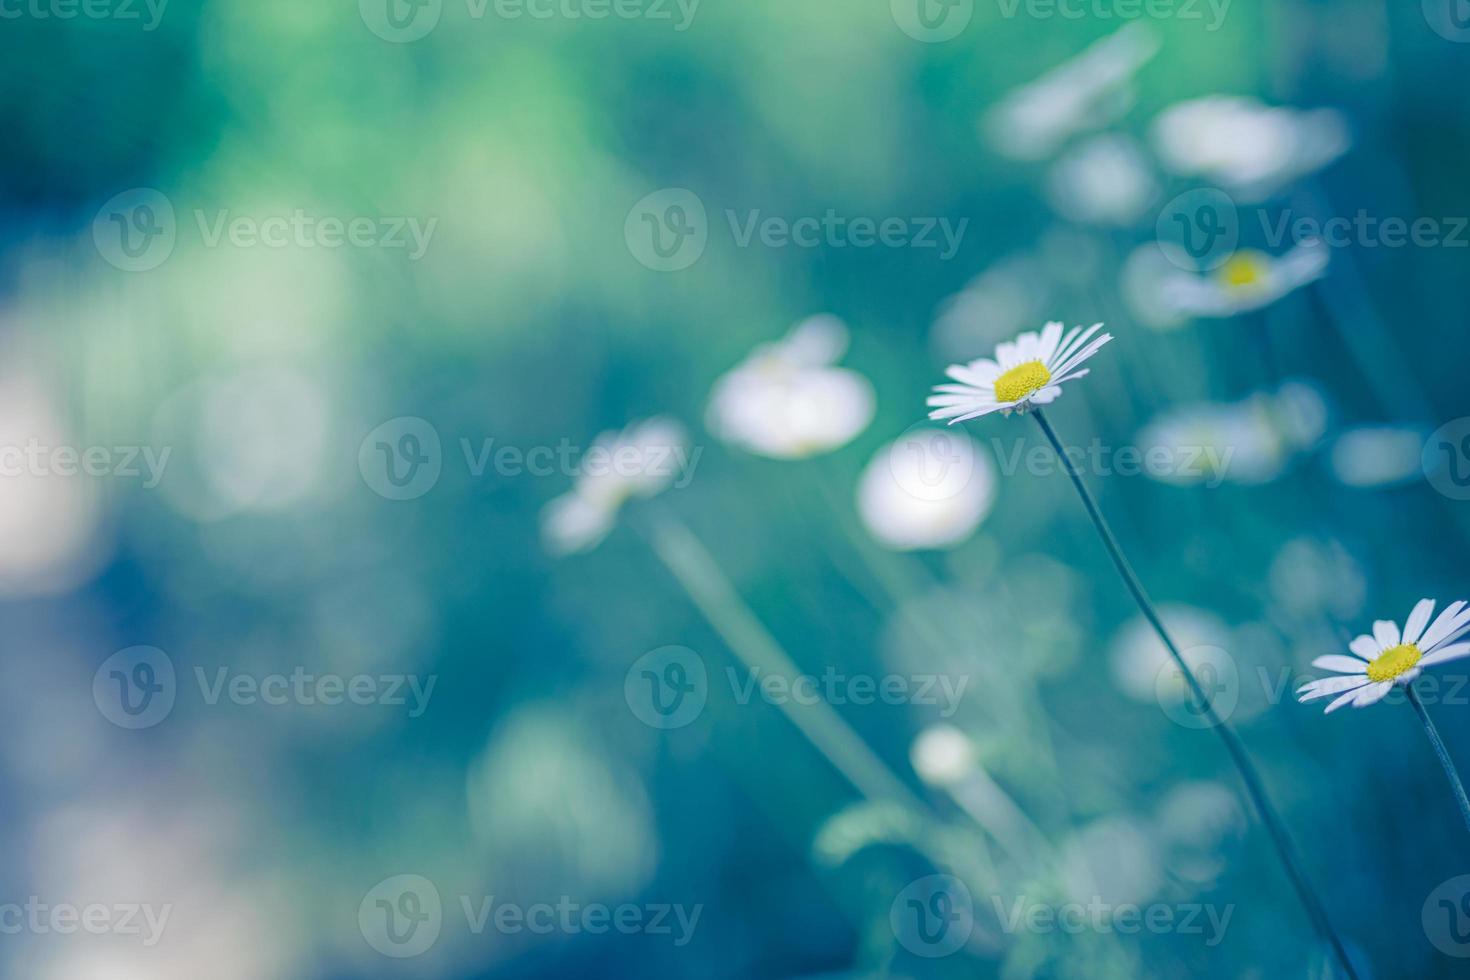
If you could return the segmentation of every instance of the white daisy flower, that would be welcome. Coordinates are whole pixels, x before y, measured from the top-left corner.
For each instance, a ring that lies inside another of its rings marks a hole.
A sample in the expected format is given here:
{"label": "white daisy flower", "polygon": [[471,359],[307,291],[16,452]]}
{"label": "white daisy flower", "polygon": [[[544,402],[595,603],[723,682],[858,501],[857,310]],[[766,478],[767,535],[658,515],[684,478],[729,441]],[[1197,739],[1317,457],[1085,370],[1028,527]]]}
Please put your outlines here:
{"label": "white daisy flower", "polygon": [[1338,654],[1322,656],[1313,661],[1312,666],[1342,674],[1309,682],[1298,690],[1299,701],[1305,702],[1336,695],[1326,709],[1327,714],[1350,702],[1355,708],[1371,705],[1384,697],[1394,685],[1409,685],[1425,668],[1470,655],[1470,642],[1454,642],[1470,630],[1470,609],[1463,600],[1451,603],[1430,623],[1436,601],[1425,598],[1416,604],[1402,630],[1392,621],[1381,620],[1374,623],[1373,634],[1358,636],[1349,646],[1351,657]]}
{"label": "white daisy flower", "polygon": [[572,490],[546,504],[541,515],[542,538],[548,551],[560,555],[584,552],[596,547],[610,532],[623,505],[631,499],[653,497],[668,487],[685,464],[687,435],[682,425],[670,418],[658,417],[599,435],[584,456]]}
{"label": "white daisy flower", "polygon": [[945,373],[960,384],[937,385],[928,401],[931,419],[949,419],[952,424],[1000,411],[1008,415],[1013,411],[1024,412],[1030,405],[1047,405],[1060,395],[1062,383],[1087,375],[1090,369],[1077,369],[1113,337],[1109,334],[1094,335],[1104,326],[1100,322],[1085,330],[1079,326],[1064,334],[1061,322],[1049,322],[1040,333],[1028,332],[1022,334],[1013,342],[1003,342],[997,347],[994,359],[983,358],[949,367]]}
{"label": "white daisy flower", "polygon": [[1305,110],[1267,106],[1250,97],[1210,96],[1181,102],[1161,112],[1152,126],[1153,143],[1165,167],[1178,174],[1205,178],[1240,199],[1252,202],[1265,198],[1292,179],[1313,172],[1345,153],[1351,143],[1346,119],[1334,109]]}
{"label": "white daisy flower", "polygon": [[856,492],[857,509],[865,528],[880,544],[895,550],[941,549],[953,547],[968,539],[993,507],[997,489],[996,471],[984,449],[962,431],[928,427],[911,431],[879,451],[863,471]]}
{"label": "white daisy flower", "polygon": [[1093,137],[1068,150],[1052,167],[1047,182],[1048,199],[1057,212],[1070,220],[1086,224],[1130,226],[1140,217],[1158,192],[1159,185],[1139,145],[1131,138],[1120,134],[1110,133]]}
{"label": "white daisy flower", "polygon": [[1133,76],[1160,49],[1158,34],[1143,24],[1133,23],[1093,43],[1081,53],[1032,82],[1007,94],[986,116],[982,125],[995,149],[1015,159],[1032,160],[1050,157],[1072,134],[1105,126],[1119,118],[1134,103]]}
{"label": "white daisy flower", "polygon": [[1161,295],[1167,305],[1181,313],[1204,318],[1226,318],[1263,308],[1302,286],[1321,278],[1325,274],[1328,263],[1328,250],[1321,242],[1309,241],[1276,258],[1255,249],[1239,249],[1210,275],[1197,275],[1181,271],[1163,280],[1160,285]]}
{"label": "white daisy flower", "polygon": [[782,340],[757,347],[747,358],[716,381],[707,411],[707,425],[715,435],[751,453],[778,459],[803,458],[839,448],[861,433],[871,421],[875,411],[875,397],[871,384],[858,372],[834,366],[848,347],[847,327],[835,316],[820,315],[801,322]]}

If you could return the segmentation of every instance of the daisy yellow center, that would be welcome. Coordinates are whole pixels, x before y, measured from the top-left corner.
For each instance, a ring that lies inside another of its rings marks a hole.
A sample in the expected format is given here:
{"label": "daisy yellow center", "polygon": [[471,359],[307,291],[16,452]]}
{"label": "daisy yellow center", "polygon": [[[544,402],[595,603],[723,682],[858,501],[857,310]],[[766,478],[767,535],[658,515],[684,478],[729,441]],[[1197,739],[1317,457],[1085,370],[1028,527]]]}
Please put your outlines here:
{"label": "daisy yellow center", "polygon": [[1023,363],[1009,369],[997,378],[994,385],[997,401],[1002,402],[1015,402],[1037,391],[1051,380],[1051,374],[1047,367],[1039,360],[1031,360]]}
{"label": "daisy yellow center", "polygon": [[1217,274],[1221,283],[1229,290],[1247,290],[1260,284],[1264,278],[1268,268],[1265,258],[1259,253],[1249,250],[1244,250],[1236,253],[1222,265]]}
{"label": "daisy yellow center", "polygon": [[1402,644],[1385,650],[1367,666],[1366,674],[1372,682],[1390,681],[1404,674],[1416,665],[1423,655],[1416,644]]}

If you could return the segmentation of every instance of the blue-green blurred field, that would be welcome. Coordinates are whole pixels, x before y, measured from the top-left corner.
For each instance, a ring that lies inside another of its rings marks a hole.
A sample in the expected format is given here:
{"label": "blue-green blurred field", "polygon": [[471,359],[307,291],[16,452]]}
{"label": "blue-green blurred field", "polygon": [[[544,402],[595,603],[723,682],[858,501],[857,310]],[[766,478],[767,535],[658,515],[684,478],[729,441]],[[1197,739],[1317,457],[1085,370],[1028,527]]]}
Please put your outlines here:
{"label": "blue-green blurred field", "polygon": [[[1188,3],[884,0],[422,0],[0,1],[0,653],[1,975],[32,980],[653,977],[1315,978],[1336,976],[1217,740],[1202,724],[1119,580],[1032,420],[995,415],[969,422],[976,512],[959,534],[907,548],[875,531],[859,482],[887,479],[883,451],[929,432],[924,401],[945,370],[1047,321],[1105,325],[1115,338],[1046,413],[1070,444],[1098,447],[1082,468],[1127,551],[1249,748],[1364,979],[1462,977],[1470,959],[1469,840],[1439,766],[1403,697],[1327,715],[1292,696],[1319,658],[1422,598],[1470,598],[1470,398],[1468,394],[1470,37],[1457,0]],[[1271,229],[1348,218],[1320,278],[1241,315],[1156,317],[1136,264],[1172,226],[1172,202],[1219,182],[1160,162],[1154,123],[1172,104],[1218,93],[1337,115],[1348,133],[1341,153],[1259,190],[1226,188],[1238,248],[1280,257]],[[763,455],[712,423],[711,390],[754,350],[820,314],[846,324],[840,365],[872,385],[853,434]],[[678,480],[656,497],[616,486],[617,518],[597,544],[561,555],[546,526],[600,434],[664,416],[684,427]],[[1088,104],[1046,149],[1009,153],[1001,100],[1124,28],[1151,48],[1104,103]],[[1427,672],[1421,689],[1453,755],[1470,764],[1470,660]],[[1066,206],[1076,188],[1106,197],[1125,179],[1142,180],[1127,215],[1093,221]],[[1126,465],[1117,450],[1156,447],[1221,464],[1184,473]],[[1102,135],[1140,154],[1115,177],[1068,153]],[[698,706],[674,721],[658,711],[657,679],[685,681]],[[759,686],[785,656],[811,681],[808,699]],[[1424,218],[1435,236],[1385,244],[1382,223]]]}

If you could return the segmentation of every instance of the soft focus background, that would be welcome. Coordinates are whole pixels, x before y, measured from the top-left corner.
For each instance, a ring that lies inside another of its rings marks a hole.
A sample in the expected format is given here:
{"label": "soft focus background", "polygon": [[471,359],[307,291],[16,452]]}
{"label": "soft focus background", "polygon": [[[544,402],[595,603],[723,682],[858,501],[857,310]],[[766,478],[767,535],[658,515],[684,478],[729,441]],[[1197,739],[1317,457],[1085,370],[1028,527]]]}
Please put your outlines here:
{"label": "soft focus background", "polygon": [[[1328,715],[1291,697],[1315,658],[1427,595],[1447,601],[1470,593],[1466,352],[1470,30],[1453,2],[1186,3],[830,0],[467,2],[29,0],[0,7],[0,84],[7,149],[0,161],[0,579],[4,680],[0,687],[0,974],[30,980],[437,977],[1329,977],[1334,975],[1215,737],[1201,726],[1111,568],[1031,420],[992,416],[935,438],[920,422],[943,369],[1049,320],[1106,324],[1116,339],[1048,412],[1068,443],[1098,447],[1083,467],[1145,580],[1246,740],[1366,978],[1463,976],[1470,938],[1470,840],[1404,699]],[[577,475],[598,435],[652,417],[656,443],[687,453],[675,484]],[[1470,764],[1470,684],[1454,663],[1425,697],[1458,759]],[[1071,904],[1166,909],[1174,925],[1120,934],[1105,913],[1069,930],[1028,914]],[[831,711],[746,686],[786,661],[815,678]],[[1322,252],[1293,223],[1362,215]],[[644,685],[661,679],[693,707],[662,715]],[[1121,447],[1163,448],[1162,469],[1118,466]],[[1218,106],[1162,121],[1178,103],[1218,94],[1257,100]],[[1432,220],[1418,240],[1390,242],[1383,221]]]}

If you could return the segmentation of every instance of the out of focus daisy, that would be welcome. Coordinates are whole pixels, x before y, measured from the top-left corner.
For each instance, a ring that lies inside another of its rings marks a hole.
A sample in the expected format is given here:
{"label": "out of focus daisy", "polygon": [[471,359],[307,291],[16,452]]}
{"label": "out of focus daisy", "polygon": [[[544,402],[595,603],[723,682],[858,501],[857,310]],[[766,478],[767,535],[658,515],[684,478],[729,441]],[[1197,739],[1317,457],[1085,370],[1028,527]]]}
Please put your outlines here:
{"label": "out of focus daisy", "polygon": [[748,452],[779,459],[803,458],[842,447],[866,428],[875,412],[875,397],[871,384],[858,372],[835,366],[848,346],[847,328],[835,316],[821,315],[800,322],[780,341],[760,345],[747,358],[716,381],[707,411],[707,424],[712,433]]}
{"label": "out of focus daisy", "polygon": [[689,463],[686,429],[673,419],[658,417],[630,425],[622,431],[610,431],[599,435],[585,455],[572,490],[546,504],[541,515],[542,538],[549,552],[560,555],[587,551],[597,546],[610,532],[623,505],[631,499],[652,497],[666,489]]}
{"label": "out of focus daisy", "polygon": [[995,468],[982,448],[963,431],[925,428],[911,431],[880,450],[864,470],[857,486],[857,509],[866,529],[879,543],[896,550],[909,550],[952,547],[968,539],[991,509],[996,493]]}
{"label": "out of focus daisy", "polygon": [[1348,430],[1338,437],[1332,447],[1330,458],[1333,474],[1345,485],[1362,488],[1391,486],[1422,478],[1422,451],[1425,433],[1415,428],[1388,426],[1366,426]]}
{"label": "out of focus daisy", "polygon": [[1080,54],[1027,85],[1008,93],[986,116],[981,127],[998,152],[1019,160],[1037,160],[1051,156],[1074,133],[1100,128],[1118,119],[1134,103],[1133,76],[1160,48],[1156,32],[1141,23],[1132,23],[1089,46]]}
{"label": "out of focus daisy", "polygon": [[1066,151],[1050,170],[1047,187],[1048,198],[1058,213],[1072,221],[1088,224],[1127,226],[1133,224],[1144,212],[1158,191],[1158,183],[1140,146],[1129,137],[1110,133],[1093,137]]}
{"label": "out of focus daisy", "polygon": [[1164,467],[1144,467],[1145,474],[1158,481],[1178,485],[1203,484],[1212,488],[1226,481],[1246,485],[1259,485],[1276,479],[1295,456],[1312,448],[1323,437],[1328,413],[1320,395],[1308,385],[1293,381],[1274,391],[1260,391],[1238,402],[1209,402],[1170,407],[1152,419],[1140,432],[1137,441],[1146,454],[1160,448],[1168,450],[1170,459],[1180,465]]}
{"label": "out of focus daisy", "polygon": [[1061,322],[1048,322],[1040,333],[1027,331],[1012,342],[1004,342],[997,347],[994,359],[982,358],[949,367],[945,373],[959,384],[938,385],[928,400],[930,419],[949,419],[952,424],[1000,411],[1008,415],[1014,411],[1024,412],[1030,406],[1048,404],[1060,396],[1062,383],[1087,375],[1090,369],[1079,368],[1113,338],[1110,334],[1097,335],[1103,324],[1095,324],[1089,328],[1076,327],[1064,334]]}
{"label": "out of focus daisy", "polygon": [[1210,318],[1226,318],[1263,308],[1298,288],[1322,277],[1328,265],[1328,250],[1321,242],[1311,241],[1297,246],[1278,258],[1253,249],[1240,249],[1210,274],[1200,275],[1180,271],[1163,279],[1160,284],[1161,298],[1171,308],[1186,315]]}
{"label": "out of focus daisy", "polygon": [[1372,635],[1360,635],[1349,644],[1350,657],[1338,654],[1322,656],[1313,661],[1313,666],[1342,675],[1312,681],[1298,690],[1299,701],[1306,702],[1332,696],[1326,714],[1350,703],[1355,707],[1371,705],[1382,699],[1396,685],[1409,685],[1425,668],[1470,655],[1470,642],[1454,642],[1470,630],[1470,612],[1465,601],[1452,602],[1430,623],[1435,604],[1433,599],[1423,599],[1415,605],[1401,631],[1394,621],[1375,621]]}
{"label": "out of focus daisy", "polygon": [[1351,143],[1347,121],[1333,109],[1304,110],[1267,106],[1250,97],[1210,96],[1181,102],[1161,112],[1152,126],[1152,140],[1163,166],[1177,174],[1202,177],[1243,201],[1260,201],[1294,178],[1316,171],[1345,152]]}

